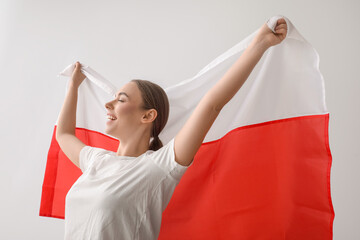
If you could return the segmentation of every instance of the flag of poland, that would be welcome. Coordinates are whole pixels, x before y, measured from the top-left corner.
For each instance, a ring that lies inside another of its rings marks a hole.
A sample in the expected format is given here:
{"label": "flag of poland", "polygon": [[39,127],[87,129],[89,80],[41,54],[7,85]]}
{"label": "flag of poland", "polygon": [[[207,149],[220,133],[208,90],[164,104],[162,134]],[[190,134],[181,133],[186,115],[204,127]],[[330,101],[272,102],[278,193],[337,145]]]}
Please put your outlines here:
{"label": "flag of poland", "polygon": [[[177,186],[169,204],[164,211],[159,239],[324,239],[332,239],[332,232],[334,216],[330,190],[330,176],[332,159],[329,144],[328,130],[329,126],[329,113],[326,108],[324,80],[319,70],[319,55],[310,43],[301,36],[290,20],[285,17],[288,27],[288,33],[283,42],[268,49],[264,54],[242,87],[221,111],[205,138],[201,147],[195,156],[193,164],[188,169]],[[181,129],[203,96],[225,73],[244,51],[256,34],[257,30],[209,63],[194,76],[166,89],[170,104],[170,113],[168,123],[159,136],[164,145]],[[76,136],[87,145],[99,147],[116,152],[119,141],[105,133],[107,111],[104,106],[106,102],[112,100],[117,88],[88,66],[82,65],[86,78],[79,88],[76,125]],[[64,218],[65,196],[72,185],[82,173],[63,153],[55,138],[57,123],[55,123],[47,159],[40,209],[40,216]],[[70,76],[76,63],[68,66],[60,75]],[[273,29],[276,20],[284,16],[273,16],[267,24]]]}

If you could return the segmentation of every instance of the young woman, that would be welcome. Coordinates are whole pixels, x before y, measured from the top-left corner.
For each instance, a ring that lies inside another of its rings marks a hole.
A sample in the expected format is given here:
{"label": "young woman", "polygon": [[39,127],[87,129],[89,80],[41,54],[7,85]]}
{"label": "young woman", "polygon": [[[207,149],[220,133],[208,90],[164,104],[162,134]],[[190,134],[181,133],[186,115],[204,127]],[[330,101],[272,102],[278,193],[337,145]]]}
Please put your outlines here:
{"label": "young woman", "polygon": [[80,72],[81,64],[77,62],[59,119],[57,127],[56,138],[62,150],[71,161],[82,170],[83,174],[73,185],[66,196],[65,217],[65,239],[157,239],[160,229],[162,212],[166,207],[178,182],[186,170],[191,164],[207,133],[223,107],[236,93],[241,87],[266,50],[270,47],[280,43],[287,35],[287,27],[285,19],[278,19],[274,34],[265,22],[250,44],[240,57],[219,81],[205,94],[188,120],[176,136],[164,146],[158,136],[167,123],[169,112],[169,103],[166,94],[162,88],[156,84],[146,80],[132,80],[123,86],[116,95],[115,99],[105,104],[109,120],[106,124],[106,133],[119,139],[119,145],[116,153],[107,150],[86,145],[75,136],[77,95],[78,87],[86,77]]}

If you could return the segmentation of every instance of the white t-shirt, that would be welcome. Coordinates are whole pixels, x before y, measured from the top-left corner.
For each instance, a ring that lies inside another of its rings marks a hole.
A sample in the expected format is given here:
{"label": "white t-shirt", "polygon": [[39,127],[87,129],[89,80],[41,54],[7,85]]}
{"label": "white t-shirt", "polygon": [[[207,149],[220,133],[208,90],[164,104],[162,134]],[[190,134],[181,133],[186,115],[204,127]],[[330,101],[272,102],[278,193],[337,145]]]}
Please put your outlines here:
{"label": "white t-shirt", "polygon": [[75,239],[118,240],[157,239],[160,231],[162,214],[170,200],[175,188],[188,167],[180,165],[175,161],[174,146],[174,138],[157,151],[149,150],[140,156],[136,157],[122,156],[116,156],[116,153],[100,148],[86,146],[81,149],[79,157],[80,168],[83,173],[67,192],[65,207],[65,239]]}

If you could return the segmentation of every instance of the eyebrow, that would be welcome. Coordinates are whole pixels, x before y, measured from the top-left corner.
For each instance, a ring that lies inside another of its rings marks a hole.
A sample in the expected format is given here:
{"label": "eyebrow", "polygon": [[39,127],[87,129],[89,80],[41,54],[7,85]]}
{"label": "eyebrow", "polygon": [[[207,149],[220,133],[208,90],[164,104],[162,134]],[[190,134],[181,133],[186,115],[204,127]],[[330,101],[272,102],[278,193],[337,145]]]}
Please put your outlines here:
{"label": "eyebrow", "polygon": [[120,92],[117,94],[115,94],[115,97],[122,95],[124,95],[130,99],[130,97],[124,92]]}

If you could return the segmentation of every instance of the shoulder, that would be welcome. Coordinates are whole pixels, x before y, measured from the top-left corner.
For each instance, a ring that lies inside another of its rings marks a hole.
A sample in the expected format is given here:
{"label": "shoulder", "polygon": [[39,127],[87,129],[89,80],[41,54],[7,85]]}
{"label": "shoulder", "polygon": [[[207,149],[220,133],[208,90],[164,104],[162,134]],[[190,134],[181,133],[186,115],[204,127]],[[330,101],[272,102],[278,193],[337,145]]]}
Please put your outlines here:
{"label": "shoulder", "polygon": [[98,158],[99,158],[108,154],[112,154],[114,153],[110,151],[102,148],[86,145],[80,150],[79,159],[79,164],[80,168],[82,171],[83,172]]}
{"label": "shoulder", "polygon": [[152,161],[157,165],[167,174],[169,174],[177,180],[180,180],[181,176],[182,176],[189,166],[184,166],[175,161],[174,140],[174,138],[170,140],[159,149],[155,151],[150,152],[149,155]]}
{"label": "shoulder", "polygon": [[80,155],[82,154],[88,157],[99,156],[99,155],[110,154],[115,153],[110,151],[99,147],[95,147],[87,145],[86,145],[81,149],[80,154]]}

